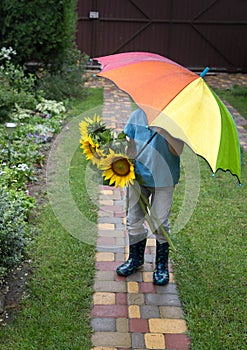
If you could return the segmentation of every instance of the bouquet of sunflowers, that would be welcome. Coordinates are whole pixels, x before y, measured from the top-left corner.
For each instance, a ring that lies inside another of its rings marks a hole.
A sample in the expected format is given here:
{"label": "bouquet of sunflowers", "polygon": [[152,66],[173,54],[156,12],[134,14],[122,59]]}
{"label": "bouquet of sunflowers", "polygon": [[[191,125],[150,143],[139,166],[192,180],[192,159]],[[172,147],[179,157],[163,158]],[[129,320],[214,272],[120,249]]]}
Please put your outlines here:
{"label": "bouquet of sunflowers", "polygon": [[123,132],[115,136],[113,131],[105,126],[101,118],[95,114],[92,120],[88,116],[79,124],[81,137],[80,143],[87,160],[91,161],[92,165],[95,166],[100,173],[104,180],[104,183],[116,187],[120,186],[122,188],[131,184],[133,184],[135,178],[134,165],[133,161],[127,157],[126,153],[127,141],[125,133]]}
{"label": "bouquet of sunflowers", "polygon": [[[90,161],[92,166],[100,173],[104,180],[104,184],[117,187],[119,186],[122,188],[130,184],[134,185],[134,180],[138,182],[142,182],[142,179],[136,177],[133,160],[126,155],[127,141],[126,134],[122,132],[116,136],[112,130],[106,127],[101,118],[95,114],[92,120],[88,116],[79,124],[81,137],[80,143],[87,160]],[[151,230],[155,235],[156,227],[159,227],[168,242],[171,249],[175,251],[172,241],[153,211],[146,197],[141,193],[139,193],[135,186],[133,186],[139,196],[139,202],[146,216],[145,216]]]}

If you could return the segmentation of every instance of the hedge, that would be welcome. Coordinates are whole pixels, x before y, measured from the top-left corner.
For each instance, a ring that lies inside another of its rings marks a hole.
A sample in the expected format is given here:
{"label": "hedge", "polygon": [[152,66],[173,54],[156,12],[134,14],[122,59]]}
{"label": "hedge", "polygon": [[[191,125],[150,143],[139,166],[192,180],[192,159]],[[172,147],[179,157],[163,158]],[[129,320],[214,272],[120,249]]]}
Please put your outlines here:
{"label": "hedge", "polygon": [[30,1],[22,0],[1,0],[0,5],[0,18],[4,19],[0,27],[0,47],[11,47],[15,49],[17,53],[16,60],[19,60],[15,63],[23,64],[29,62],[38,62],[47,65],[56,65],[61,63],[66,52],[73,47],[73,41],[75,36],[77,15],[75,10],[77,2],[76,0],[34,0]]}

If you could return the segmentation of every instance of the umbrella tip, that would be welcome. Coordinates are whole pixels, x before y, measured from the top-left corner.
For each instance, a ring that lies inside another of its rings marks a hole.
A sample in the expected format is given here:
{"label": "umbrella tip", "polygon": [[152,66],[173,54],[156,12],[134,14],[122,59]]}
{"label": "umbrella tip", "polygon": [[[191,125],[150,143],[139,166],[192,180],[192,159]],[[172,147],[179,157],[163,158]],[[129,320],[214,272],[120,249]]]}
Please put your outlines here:
{"label": "umbrella tip", "polygon": [[200,75],[200,77],[202,77],[203,78],[207,73],[210,69],[209,67],[206,67]]}

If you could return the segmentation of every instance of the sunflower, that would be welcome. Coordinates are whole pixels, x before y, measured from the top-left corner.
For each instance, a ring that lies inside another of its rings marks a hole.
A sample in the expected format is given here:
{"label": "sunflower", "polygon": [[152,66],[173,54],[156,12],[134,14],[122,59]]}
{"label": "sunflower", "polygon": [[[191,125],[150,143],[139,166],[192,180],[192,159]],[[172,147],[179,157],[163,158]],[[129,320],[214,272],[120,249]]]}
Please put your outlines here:
{"label": "sunflower", "polygon": [[86,154],[86,158],[87,160],[91,160],[92,164],[94,164],[98,166],[100,162],[104,156],[104,152],[99,149],[99,145],[98,144],[93,142],[92,138],[89,136],[85,137],[87,138],[82,138],[80,142],[81,142],[81,148],[83,149],[83,153]]}
{"label": "sunflower", "polygon": [[99,167],[103,172],[103,176],[105,180],[109,180],[109,185],[113,185],[113,183],[116,188],[118,185],[122,188],[129,185],[129,184],[133,184],[133,180],[135,179],[134,165],[128,158],[128,157],[122,154],[117,154],[111,149],[109,155],[101,161]]}
{"label": "sunflower", "polygon": [[85,118],[79,125],[82,138],[86,138],[89,134],[98,130],[104,128],[104,125],[100,116],[98,116],[95,114],[93,118],[93,119],[86,117]]}

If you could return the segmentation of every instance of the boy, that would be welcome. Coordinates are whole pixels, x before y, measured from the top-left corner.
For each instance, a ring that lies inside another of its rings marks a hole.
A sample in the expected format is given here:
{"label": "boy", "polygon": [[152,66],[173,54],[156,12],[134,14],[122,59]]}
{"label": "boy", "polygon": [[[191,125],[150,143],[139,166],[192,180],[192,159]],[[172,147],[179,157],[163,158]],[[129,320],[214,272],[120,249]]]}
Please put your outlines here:
{"label": "boy", "polygon": [[[147,199],[152,207],[153,211],[161,223],[166,232],[170,232],[169,218],[172,202],[174,187],[178,182],[180,174],[180,155],[183,149],[183,142],[170,136],[165,130],[149,128],[147,124],[147,119],[143,110],[139,109],[132,113],[125,127],[124,131],[129,139],[129,144],[128,153],[129,157],[135,159],[135,171],[137,178],[141,177],[141,181],[135,181],[134,185],[128,186],[128,204],[127,225],[129,240],[129,255],[128,260],[117,268],[117,274],[126,277],[135,272],[144,264],[144,254],[147,237],[147,231],[144,226],[145,215],[140,205],[138,192],[143,194]],[[168,260],[169,246],[164,236],[156,224],[156,266],[153,275],[153,283],[157,285],[166,285],[169,281]]]}

